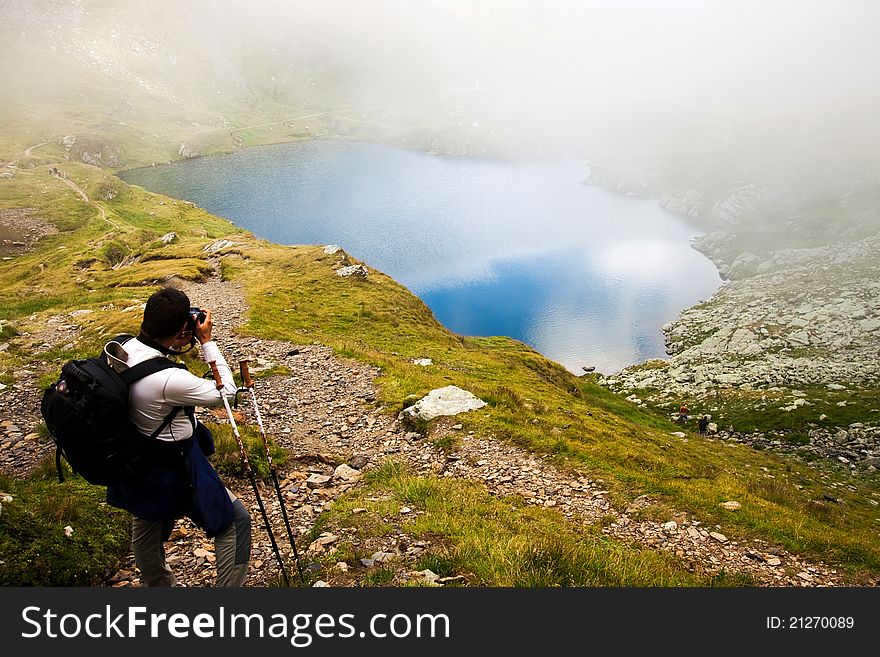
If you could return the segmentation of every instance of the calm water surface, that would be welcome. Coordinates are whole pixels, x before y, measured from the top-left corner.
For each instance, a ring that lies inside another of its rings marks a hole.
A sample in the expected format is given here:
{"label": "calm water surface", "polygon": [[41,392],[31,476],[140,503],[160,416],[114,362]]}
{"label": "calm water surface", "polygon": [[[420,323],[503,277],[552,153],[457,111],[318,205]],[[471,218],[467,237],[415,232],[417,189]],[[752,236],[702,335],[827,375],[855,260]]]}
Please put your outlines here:
{"label": "calm water surface", "polygon": [[713,264],[688,246],[697,231],[653,201],[634,199],[580,183],[590,169],[574,161],[516,163],[484,159],[444,157],[372,144],[329,141],[311,141],[242,150],[232,155],[197,159],[126,172],[123,179],[151,190],[193,202],[273,242],[285,244],[338,244],[353,256],[390,275],[422,298],[446,327],[464,335],[506,335],[522,340],[577,374],[588,364],[607,374],[665,352],[660,327],[689,306],[711,295],[721,283]]}

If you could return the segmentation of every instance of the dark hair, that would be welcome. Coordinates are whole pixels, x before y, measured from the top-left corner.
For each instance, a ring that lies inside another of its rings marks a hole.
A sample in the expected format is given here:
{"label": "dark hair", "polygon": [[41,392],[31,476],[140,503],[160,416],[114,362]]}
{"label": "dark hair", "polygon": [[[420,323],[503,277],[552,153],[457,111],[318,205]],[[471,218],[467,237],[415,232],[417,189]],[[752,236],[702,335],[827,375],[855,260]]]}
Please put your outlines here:
{"label": "dark hair", "polygon": [[190,301],[186,294],[177,289],[168,287],[155,292],[148,300],[144,312],[141,331],[151,338],[159,340],[175,336],[181,330],[189,315]]}

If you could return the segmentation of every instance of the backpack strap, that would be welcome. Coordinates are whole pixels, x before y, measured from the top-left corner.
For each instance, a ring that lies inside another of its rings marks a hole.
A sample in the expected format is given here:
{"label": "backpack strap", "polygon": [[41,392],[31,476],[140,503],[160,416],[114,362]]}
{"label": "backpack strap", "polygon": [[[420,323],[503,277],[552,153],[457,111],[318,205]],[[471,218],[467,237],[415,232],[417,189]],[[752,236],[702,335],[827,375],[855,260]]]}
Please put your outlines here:
{"label": "backpack strap", "polygon": [[[186,365],[174,362],[164,357],[155,357],[132,366],[120,374],[123,381],[129,386],[133,383],[152,374],[168,369],[175,368],[187,370]],[[175,406],[159,426],[150,436],[151,440],[156,439],[161,432],[171,423],[179,411],[184,410],[195,430],[195,406]]]}
{"label": "backpack strap", "polygon": [[185,365],[180,363],[176,363],[166,358],[160,357],[151,358],[130,367],[119,375],[128,387],[135,382],[152,374],[171,368],[187,369]]}

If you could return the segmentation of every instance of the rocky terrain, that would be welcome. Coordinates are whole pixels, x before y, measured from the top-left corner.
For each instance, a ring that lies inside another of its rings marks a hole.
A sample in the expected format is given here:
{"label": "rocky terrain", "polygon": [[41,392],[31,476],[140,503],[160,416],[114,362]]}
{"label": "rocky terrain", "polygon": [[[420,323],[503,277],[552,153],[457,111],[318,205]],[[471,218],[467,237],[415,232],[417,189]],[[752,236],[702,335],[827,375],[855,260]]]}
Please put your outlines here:
{"label": "rocky terrain", "polygon": [[880,238],[873,238],[815,249],[781,251],[762,263],[754,276],[725,284],[710,301],[684,311],[678,321],[663,326],[670,360],[662,368],[650,369],[631,368],[608,378],[608,384],[642,388],[659,387],[676,396],[722,386],[767,387],[777,385],[842,384],[847,382],[876,385],[880,380],[880,281],[875,262],[880,248]]}
{"label": "rocky terrain", "polygon": [[[240,289],[215,277],[202,284],[181,283],[195,304],[214,310],[216,340],[233,367],[241,359],[251,359],[253,373],[280,365],[291,373],[257,378],[255,388],[267,431],[289,453],[281,474],[286,506],[296,535],[302,564],[315,585],[349,586],[378,564],[395,571],[393,586],[409,582],[431,585],[468,585],[468,572],[442,578],[429,571],[414,571],[415,560],[433,547],[430,540],[407,536],[405,520],[413,510],[403,507],[397,517],[382,519],[398,528],[379,539],[360,539],[345,527],[329,528],[308,546],[302,538],[336,498],[360,483],[361,473],[390,458],[406,461],[416,473],[476,480],[492,494],[521,496],[529,504],[558,510],[573,523],[598,526],[611,538],[671,553],[695,572],[747,575],[763,586],[836,586],[844,582],[837,570],[821,563],[810,563],[764,541],[741,543],[726,537],[724,525],[706,525],[688,514],[674,512],[662,522],[641,519],[641,512],[654,503],[644,495],[622,509],[610,504],[602,481],[562,471],[540,458],[488,435],[465,434],[452,418],[436,420],[430,437],[405,429],[396,416],[377,404],[373,381],[379,373],[370,366],[336,357],[325,346],[263,341],[235,333],[247,309]],[[22,372],[16,383],[0,393],[0,417],[6,418],[0,437],[0,470],[21,476],[52,451],[51,439],[39,437],[35,368]],[[214,578],[214,545],[187,520],[180,520],[167,547],[168,558],[182,586],[211,586]],[[227,482],[251,511],[255,534],[248,586],[267,586],[278,582],[278,569],[250,486],[244,479]],[[76,312],[53,318],[39,334],[16,336],[15,341],[36,351],[77,339]],[[288,563],[293,563],[282,522],[280,506],[270,486],[261,485],[261,494]],[[360,553],[372,555],[355,563],[337,562],[330,568],[321,568],[319,560],[330,561],[341,537],[356,542]],[[139,573],[130,559],[108,583],[112,586],[140,586]],[[451,454],[438,450],[428,438],[447,433],[456,437]],[[244,422],[254,423],[253,410],[244,402],[238,409]],[[223,412],[202,410],[202,419],[223,423]],[[741,503],[729,499],[724,507],[726,513],[736,513]]]}
{"label": "rocky terrain", "polygon": [[[808,410],[826,399],[828,393],[840,393],[836,406],[847,406],[847,392],[880,388],[880,274],[876,264],[880,238],[876,236],[817,248],[780,250],[764,257],[744,253],[729,267],[739,274],[727,283],[708,301],[684,311],[678,320],[663,326],[669,357],[625,369],[602,380],[603,384],[630,397],[635,403],[674,408],[685,398],[709,413],[720,410],[719,399],[732,394],[750,395],[758,412],[769,407],[786,412]],[[724,436],[747,443],[817,455],[872,470],[877,467],[880,454],[880,398],[855,422],[832,428],[813,427],[808,445],[793,446],[766,435],[721,431]],[[811,419],[817,423],[826,417],[818,410]]]}
{"label": "rocky terrain", "polygon": [[15,208],[14,209],[0,210],[0,256],[7,257],[12,257],[31,248],[43,237],[50,235],[57,234],[57,229],[48,221],[40,216],[35,208]]}

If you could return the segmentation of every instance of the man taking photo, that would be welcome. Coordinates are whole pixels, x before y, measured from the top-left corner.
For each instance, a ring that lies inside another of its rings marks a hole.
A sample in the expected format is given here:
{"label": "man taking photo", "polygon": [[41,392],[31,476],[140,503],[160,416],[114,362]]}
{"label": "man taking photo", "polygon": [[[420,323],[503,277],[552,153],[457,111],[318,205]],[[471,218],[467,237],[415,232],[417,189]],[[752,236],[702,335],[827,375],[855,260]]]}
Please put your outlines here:
{"label": "man taking photo", "polygon": [[[169,538],[177,518],[187,516],[215,540],[217,587],[241,586],[246,578],[251,546],[251,519],[243,504],[224,485],[207,458],[214,450],[213,439],[208,429],[194,418],[195,406],[209,407],[223,405],[222,393],[213,382],[196,376],[183,368],[172,367],[148,375],[132,384],[130,390],[130,419],[142,434],[153,437],[148,448],[148,466],[143,475],[108,486],[107,501],[111,505],[133,513],[132,549],[145,586],[175,586],[176,578],[166,562],[163,543]],[[230,368],[212,337],[211,310],[192,309],[185,293],[173,288],[165,288],[153,294],[146,303],[140,335],[124,343],[125,364],[130,367],[147,360],[181,353],[197,341],[200,345],[204,362],[215,361],[222,381],[224,394],[235,395],[236,387]]]}

